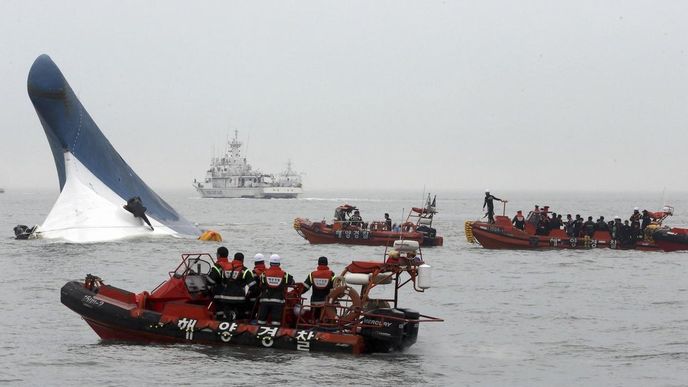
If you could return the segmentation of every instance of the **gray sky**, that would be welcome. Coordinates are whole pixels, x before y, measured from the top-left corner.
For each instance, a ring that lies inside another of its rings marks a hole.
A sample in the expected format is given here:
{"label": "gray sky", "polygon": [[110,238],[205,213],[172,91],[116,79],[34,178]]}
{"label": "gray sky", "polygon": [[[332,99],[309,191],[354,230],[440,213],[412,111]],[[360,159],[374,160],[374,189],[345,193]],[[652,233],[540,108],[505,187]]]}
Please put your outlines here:
{"label": "gray sky", "polygon": [[190,188],[192,179],[203,177],[213,150],[223,148],[227,136],[235,127],[248,145],[249,162],[266,172],[278,172],[290,157],[296,169],[305,172],[305,190],[337,188],[458,190],[492,188],[494,192],[517,189],[588,190],[688,190],[688,151],[688,1],[389,1],[159,2],[119,1],[0,1],[0,133],[0,188],[58,188],[57,177],[47,141],[26,92],[26,78],[33,60],[42,52],[52,56],[97,124],[128,163],[153,189]]}

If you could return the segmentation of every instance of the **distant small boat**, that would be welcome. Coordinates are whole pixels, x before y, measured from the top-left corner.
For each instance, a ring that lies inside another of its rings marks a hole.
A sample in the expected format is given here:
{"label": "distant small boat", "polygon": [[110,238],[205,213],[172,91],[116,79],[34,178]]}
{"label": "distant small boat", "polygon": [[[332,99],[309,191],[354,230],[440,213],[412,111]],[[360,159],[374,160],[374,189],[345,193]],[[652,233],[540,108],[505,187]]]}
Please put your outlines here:
{"label": "distant small boat", "polygon": [[0,188],[0,193],[4,193],[6,191],[2,188]]}
{"label": "distant small boat", "polygon": [[[400,239],[414,241],[423,246],[443,246],[443,237],[437,235],[436,229],[432,227],[433,216],[437,213],[436,206],[436,197],[431,200],[429,195],[424,208],[413,207],[410,212],[405,222],[398,226],[398,230],[391,227],[391,219],[388,224],[384,221],[376,221],[366,224],[360,218],[356,219],[354,214],[358,212],[356,207],[346,204],[340,206],[336,208],[333,222],[329,224],[324,221],[311,221],[306,218],[295,218],[293,227],[299,235],[312,244],[324,244],[333,243],[357,245],[386,246],[391,246]],[[411,221],[415,218],[415,222]]]}

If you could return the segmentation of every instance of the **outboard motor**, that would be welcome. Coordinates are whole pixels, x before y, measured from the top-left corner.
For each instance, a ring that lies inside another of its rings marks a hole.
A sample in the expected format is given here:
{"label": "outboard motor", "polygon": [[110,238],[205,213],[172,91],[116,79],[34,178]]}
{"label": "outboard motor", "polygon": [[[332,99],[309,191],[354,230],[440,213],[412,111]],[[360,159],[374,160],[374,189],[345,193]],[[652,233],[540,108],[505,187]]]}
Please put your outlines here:
{"label": "outboard motor", "polygon": [[20,240],[24,240],[29,239],[36,227],[37,226],[31,227],[29,227],[25,225],[18,225],[14,227],[14,229],[15,239]]}
{"label": "outboard motor", "polygon": [[[418,333],[419,329],[419,321],[411,321],[413,322],[408,322],[404,325],[402,342],[401,344],[402,348],[406,348],[414,344],[417,340]],[[414,310],[406,308],[398,308],[398,310],[403,312],[406,319],[411,320],[418,320],[420,317],[420,313]]]}
{"label": "outboard motor", "polygon": [[[361,335],[366,338],[366,345],[372,347],[371,350],[383,352],[388,352],[394,349],[402,347],[402,341],[404,337],[404,327],[406,324],[401,320],[405,318],[405,313],[401,310],[390,308],[382,308],[369,311],[363,319],[363,324],[374,327],[365,327],[361,329]],[[368,314],[377,315],[372,317]],[[383,316],[388,316],[393,318],[387,318]]]}
{"label": "outboard motor", "polygon": [[435,243],[434,241],[437,233],[435,228],[430,227],[425,225],[420,225],[422,226],[417,227],[416,231],[421,232],[423,235],[423,245],[429,246],[433,246]]}

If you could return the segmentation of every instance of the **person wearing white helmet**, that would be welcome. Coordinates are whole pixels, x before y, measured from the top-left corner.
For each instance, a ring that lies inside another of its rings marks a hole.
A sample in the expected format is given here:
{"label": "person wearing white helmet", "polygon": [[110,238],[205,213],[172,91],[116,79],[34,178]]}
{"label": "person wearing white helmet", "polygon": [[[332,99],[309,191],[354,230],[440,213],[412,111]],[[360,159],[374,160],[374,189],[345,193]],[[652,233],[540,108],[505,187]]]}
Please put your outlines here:
{"label": "person wearing white helmet", "polygon": [[489,188],[485,190],[485,196],[484,200],[483,209],[484,211],[487,206],[487,211],[486,215],[489,223],[495,223],[494,218],[494,208],[493,199],[501,202],[506,203],[507,201],[498,198],[490,194]]}
{"label": "person wearing white helmet", "polygon": [[255,308],[256,303],[260,292],[260,287],[258,282],[260,279],[260,277],[266,268],[265,263],[265,259],[264,254],[258,253],[254,255],[254,267],[252,271],[254,277],[257,281],[254,286],[250,287],[248,290],[247,296],[250,304]]}
{"label": "person wearing white helmet", "polygon": [[256,278],[259,278],[261,274],[266,270],[264,254],[258,253],[254,255],[254,264],[253,273]]}
{"label": "person wearing white helmet", "polygon": [[281,269],[281,257],[276,254],[272,254],[269,259],[270,267],[263,272],[260,277],[260,295],[259,300],[260,304],[257,322],[262,325],[267,323],[269,316],[271,321],[271,325],[277,326],[281,325],[287,287],[295,283],[293,276]]}

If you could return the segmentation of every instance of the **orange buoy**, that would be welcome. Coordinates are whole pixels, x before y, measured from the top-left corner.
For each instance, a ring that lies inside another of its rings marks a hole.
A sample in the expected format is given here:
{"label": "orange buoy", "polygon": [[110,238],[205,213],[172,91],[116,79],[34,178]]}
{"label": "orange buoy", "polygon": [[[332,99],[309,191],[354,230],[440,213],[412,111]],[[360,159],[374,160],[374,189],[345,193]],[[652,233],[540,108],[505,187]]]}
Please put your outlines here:
{"label": "orange buoy", "polygon": [[211,230],[205,230],[198,238],[198,240],[207,241],[213,241],[220,242],[223,240],[221,234],[215,231]]}

